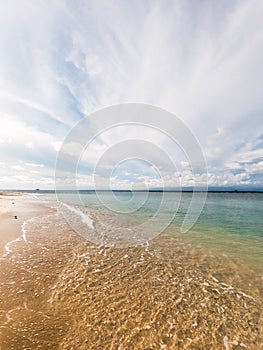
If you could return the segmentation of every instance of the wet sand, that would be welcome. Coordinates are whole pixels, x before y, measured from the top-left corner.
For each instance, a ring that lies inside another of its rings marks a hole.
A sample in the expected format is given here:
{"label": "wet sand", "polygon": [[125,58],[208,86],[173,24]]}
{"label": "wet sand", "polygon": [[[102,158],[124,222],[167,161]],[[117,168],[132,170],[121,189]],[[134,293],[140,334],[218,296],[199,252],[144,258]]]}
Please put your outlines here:
{"label": "wet sand", "polygon": [[[21,206],[21,201],[16,202],[17,195],[12,194],[0,193],[0,255],[5,254],[5,247],[7,243],[15,239],[21,235],[21,226],[23,222],[22,220],[25,216],[25,211]],[[17,211],[20,213],[19,218],[15,219],[15,214],[17,217]]]}
{"label": "wet sand", "polygon": [[18,217],[22,216],[23,209],[35,219],[26,222],[26,240],[21,239],[13,243],[11,252],[1,260],[0,273],[0,350],[41,349],[200,349],[263,349],[262,328],[262,286],[260,280],[248,270],[243,270],[232,261],[224,257],[214,256],[208,252],[165,235],[156,238],[146,247],[112,249],[91,244],[75,233],[56,209],[48,207],[47,203],[33,202],[28,206],[28,200],[26,196],[21,201],[21,212],[17,209]]}
{"label": "wet sand", "polygon": [[0,257],[6,252],[6,245],[13,240],[19,238],[22,234],[21,228],[24,222],[30,218],[35,215],[40,215],[43,207],[39,205],[35,198],[32,196],[27,195],[23,195],[16,193],[5,193],[1,192],[0,195]]}

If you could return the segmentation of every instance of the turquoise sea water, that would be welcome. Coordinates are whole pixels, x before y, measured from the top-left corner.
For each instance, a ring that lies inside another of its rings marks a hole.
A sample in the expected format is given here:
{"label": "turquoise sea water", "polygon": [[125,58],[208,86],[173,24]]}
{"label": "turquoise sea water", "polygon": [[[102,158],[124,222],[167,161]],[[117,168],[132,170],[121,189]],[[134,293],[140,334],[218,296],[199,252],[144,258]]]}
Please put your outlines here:
{"label": "turquoise sea water", "polygon": [[[192,198],[192,193],[182,192],[184,193],[173,192],[164,194],[161,192],[149,192],[151,193],[139,192],[134,193],[128,192],[101,192],[97,193],[91,192],[83,193],[79,196],[75,194],[60,194],[58,199],[71,204],[77,204],[87,208],[99,209],[107,211],[107,213],[116,217],[123,222],[128,222],[133,225],[144,224],[146,228],[150,219],[157,224],[163,223],[164,232],[181,239],[206,248],[212,251],[224,254],[257,267],[263,269],[263,193],[232,193],[226,192],[214,193],[208,193],[205,204],[201,213],[194,225],[187,233],[180,233],[180,228],[184,220]],[[205,195],[197,193],[195,199],[195,206],[201,205]]]}

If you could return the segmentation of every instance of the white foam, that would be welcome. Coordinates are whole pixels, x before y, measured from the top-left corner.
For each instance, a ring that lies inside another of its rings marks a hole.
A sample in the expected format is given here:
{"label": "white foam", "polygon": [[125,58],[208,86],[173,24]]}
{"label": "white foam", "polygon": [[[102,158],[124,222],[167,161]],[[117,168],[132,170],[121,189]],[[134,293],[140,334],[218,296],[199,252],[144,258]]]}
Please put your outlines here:
{"label": "white foam", "polygon": [[149,242],[147,239],[146,244],[145,251],[148,252],[149,252]]}
{"label": "white foam", "polygon": [[22,232],[22,237],[25,242],[27,242],[26,233],[26,228],[25,230],[26,222],[25,220],[21,226]]}
{"label": "white foam", "polygon": [[37,199],[38,201],[39,199],[40,198],[36,195],[32,193],[30,193],[30,195]]}
{"label": "white foam", "polygon": [[5,257],[13,251],[10,249],[10,248],[12,244],[21,240],[21,237],[19,237],[9,242],[5,245],[5,254],[2,256]]}
{"label": "white foam", "polygon": [[22,240],[25,242],[28,242],[26,235],[26,231],[27,232],[25,227],[27,223],[27,222],[31,222],[34,221],[34,218],[32,218],[28,220],[23,222],[21,226],[21,230],[22,232],[21,236],[18,237],[13,240],[12,240],[5,245],[5,252],[2,257],[3,258],[10,254],[12,252],[11,247],[14,244],[12,243],[18,242]]}
{"label": "white foam", "polygon": [[226,350],[230,350],[229,349],[228,337],[226,336],[224,336],[223,341],[224,345]]}
{"label": "white foam", "polygon": [[61,202],[61,204],[65,206],[68,209],[81,217],[81,221],[86,224],[91,228],[94,229],[93,220],[86,214],[72,206]]}

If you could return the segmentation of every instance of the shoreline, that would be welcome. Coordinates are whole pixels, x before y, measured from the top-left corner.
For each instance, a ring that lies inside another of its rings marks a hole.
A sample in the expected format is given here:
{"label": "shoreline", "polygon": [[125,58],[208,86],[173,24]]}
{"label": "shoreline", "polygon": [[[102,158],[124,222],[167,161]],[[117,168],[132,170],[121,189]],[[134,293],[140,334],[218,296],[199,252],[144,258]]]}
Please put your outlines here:
{"label": "shoreline", "polygon": [[[22,206],[21,208],[21,203],[18,204],[14,195],[12,194],[5,194],[4,197],[1,193],[0,198],[0,257],[7,253],[8,247],[12,242],[19,238],[22,234],[21,228],[23,224],[24,220],[24,211]],[[16,215],[17,219],[14,219]]]}
{"label": "shoreline", "polygon": [[[85,240],[72,229],[57,210],[43,201],[26,195],[13,204],[7,203],[6,208],[12,208],[5,220],[13,221],[16,228],[20,228],[20,240],[13,243],[11,253],[0,261],[0,295],[2,307],[0,311],[0,342],[3,350],[40,349],[137,349],[207,349],[253,349],[257,350],[263,348],[262,327],[262,304],[257,295],[251,296],[244,292],[242,276],[239,284],[228,283],[237,272],[236,267],[225,258],[225,267],[220,265],[213,255],[206,255],[202,248],[193,246],[165,235],[153,239],[147,247],[123,248],[114,249],[96,245]],[[21,224],[26,221],[26,241],[22,238]],[[18,219],[13,219],[14,212],[18,214]]]}
{"label": "shoreline", "polygon": [[12,242],[21,239],[25,240],[25,223],[30,219],[36,215],[40,215],[43,209],[30,195],[26,194],[23,195],[15,193],[5,193],[4,196],[1,192],[0,197],[0,257],[6,253],[6,245],[11,249]]}

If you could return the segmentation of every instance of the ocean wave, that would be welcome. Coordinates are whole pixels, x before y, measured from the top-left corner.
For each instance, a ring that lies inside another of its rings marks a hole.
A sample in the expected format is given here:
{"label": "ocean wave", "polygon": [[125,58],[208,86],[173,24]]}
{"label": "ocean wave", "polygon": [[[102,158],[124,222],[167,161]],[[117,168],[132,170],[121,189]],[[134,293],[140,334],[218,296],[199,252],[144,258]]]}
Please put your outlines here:
{"label": "ocean wave", "polygon": [[11,253],[12,253],[11,246],[16,242],[17,242],[21,241],[21,236],[16,238],[15,239],[8,242],[5,246],[5,252],[2,257],[3,258],[4,258]]}
{"label": "ocean wave", "polygon": [[5,248],[5,252],[2,256],[2,258],[4,258],[8,256],[9,254],[13,252],[11,248],[14,243],[18,242],[23,241],[26,243],[28,243],[27,237],[26,234],[27,234],[26,225],[30,222],[32,222],[36,219],[33,217],[28,220],[26,220],[22,223],[21,228],[21,235],[12,240],[7,243],[6,244],[4,250]]}
{"label": "ocean wave", "polygon": [[87,224],[89,228],[94,229],[93,221],[89,216],[89,215],[74,207],[68,204],[60,202],[61,204],[62,205],[72,212],[80,216],[83,223]]}

